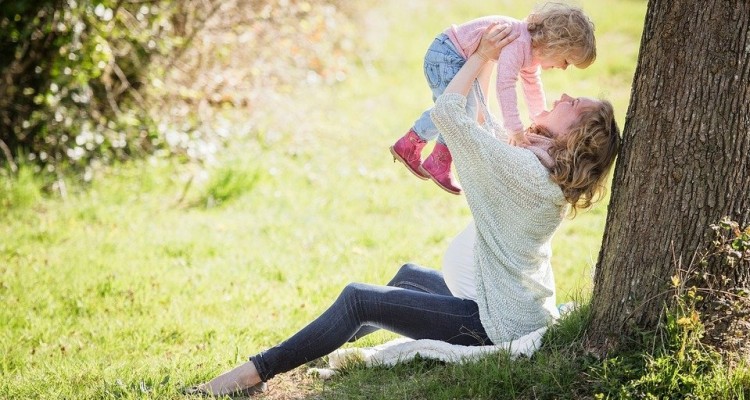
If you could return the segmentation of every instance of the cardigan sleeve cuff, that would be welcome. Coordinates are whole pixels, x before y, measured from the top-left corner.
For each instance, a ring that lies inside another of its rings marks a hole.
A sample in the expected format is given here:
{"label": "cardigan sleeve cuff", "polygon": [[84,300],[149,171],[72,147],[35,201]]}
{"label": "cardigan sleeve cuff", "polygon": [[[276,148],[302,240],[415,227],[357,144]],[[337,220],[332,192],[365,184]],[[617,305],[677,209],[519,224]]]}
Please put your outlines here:
{"label": "cardigan sleeve cuff", "polygon": [[444,103],[447,105],[453,105],[460,106],[464,108],[467,102],[467,97],[458,93],[444,93],[440,95],[436,101],[436,105],[440,103]]}

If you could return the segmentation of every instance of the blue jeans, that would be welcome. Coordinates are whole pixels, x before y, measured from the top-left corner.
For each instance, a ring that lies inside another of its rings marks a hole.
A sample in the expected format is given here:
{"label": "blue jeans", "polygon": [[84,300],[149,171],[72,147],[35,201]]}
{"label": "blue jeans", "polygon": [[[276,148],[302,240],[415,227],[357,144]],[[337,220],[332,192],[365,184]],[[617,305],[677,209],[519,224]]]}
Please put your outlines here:
{"label": "blue jeans", "polygon": [[380,328],[385,329],[415,339],[433,339],[461,345],[484,345],[491,344],[480,321],[477,304],[473,301],[454,297],[446,285],[440,272],[411,264],[405,264],[387,286],[381,286],[355,283],[347,285],[333,304],[320,316],[289,339],[257,355],[250,357],[264,382],[280,373],[285,372],[330,353],[349,341],[353,341]]}
{"label": "blue jeans", "polygon": [[[433,102],[443,93],[449,83],[459,71],[466,61],[458,52],[446,34],[440,34],[429,47],[424,59],[424,73],[431,90]],[[432,140],[436,138],[439,143],[445,143],[430,117],[431,107],[423,112],[414,124],[414,130],[422,140]],[[476,92],[473,87],[467,97],[466,113],[472,118],[476,118],[477,110]]]}

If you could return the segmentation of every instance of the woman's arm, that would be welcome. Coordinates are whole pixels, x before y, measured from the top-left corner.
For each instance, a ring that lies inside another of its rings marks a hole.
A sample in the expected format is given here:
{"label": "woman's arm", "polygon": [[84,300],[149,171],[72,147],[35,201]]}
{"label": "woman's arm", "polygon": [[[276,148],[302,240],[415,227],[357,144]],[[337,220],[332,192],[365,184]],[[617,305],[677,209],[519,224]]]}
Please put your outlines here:
{"label": "woman's arm", "polygon": [[[478,79],[480,87],[483,96],[489,108],[489,99],[488,95],[489,85],[492,69],[492,63],[485,63],[485,65],[480,72]],[[478,108],[478,116],[477,120],[481,126],[484,124],[486,119],[484,114],[481,103]]]}

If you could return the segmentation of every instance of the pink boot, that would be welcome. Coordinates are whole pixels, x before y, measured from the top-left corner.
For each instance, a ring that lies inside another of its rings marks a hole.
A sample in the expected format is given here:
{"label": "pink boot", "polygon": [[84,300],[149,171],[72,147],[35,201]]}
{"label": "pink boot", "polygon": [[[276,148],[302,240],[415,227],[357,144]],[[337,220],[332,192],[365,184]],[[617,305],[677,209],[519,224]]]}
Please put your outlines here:
{"label": "pink boot", "polygon": [[394,145],[389,148],[395,160],[401,161],[407,168],[412,173],[419,178],[425,180],[429,177],[423,173],[420,169],[422,161],[421,158],[421,152],[427,141],[421,140],[414,130],[410,129],[406,134],[397,141]]}
{"label": "pink boot", "polygon": [[457,181],[453,178],[451,170],[452,157],[446,145],[440,143],[436,143],[434,149],[421,166],[421,172],[427,175],[439,186],[446,191],[453,194],[460,195],[462,190]]}

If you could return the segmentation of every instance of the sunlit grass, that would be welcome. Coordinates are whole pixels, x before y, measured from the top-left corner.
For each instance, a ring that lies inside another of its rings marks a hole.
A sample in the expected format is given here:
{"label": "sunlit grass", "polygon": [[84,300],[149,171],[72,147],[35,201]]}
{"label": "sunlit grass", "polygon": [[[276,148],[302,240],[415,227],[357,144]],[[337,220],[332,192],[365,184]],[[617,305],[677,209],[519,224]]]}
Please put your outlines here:
{"label": "sunlit grass", "polygon": [[[464,198],[448,195],[431,183],[415,179],[392,160],[387,148],[431,102],[421,69],[422,56],[431,39],[447,25],[494,12],[523,18],[533,5],[525,2],[471,3],[445,1],[389,2],[379,2],[361,18],[363,50],[362,66],[336,87],[299,87],[292,102],[273,98],[254,116],[252,133],[222,149],[218,164],[199,170],[161,160],[138,161],[103,171],[89,185],[67,181],[67,197],[42,197],[40,187],[50,187],[27,169],[16,175],[0,175],[0,302],[0,398],[178,398],[181,386],[200,382],[290,335],[328,306],[345,284],[352,281],[385,283],[402,263],[412,261],[438,269],[448,241],[470,221]],[[645,3],[633,1],[590,1],[582,2],[598,26],[599,60],[588,70],[545,73],[543,77],[549,99],[562,93],[611,98],[622,126],[630,89]],[[564,224],[554,240],[554,262],[560,303],[588,295],[592,267],[597,257],[606,211],[604,203]],[[323,383],[292,374],[274,381],[269,397],[303,397],[307,390],[319,391]],[[378,343],[391,336],[381,333],[365,339],[364,344]],[[468,377],[484,371],[481,365],[461,373]],[[461,398],[466,392],[447,392]]]}

